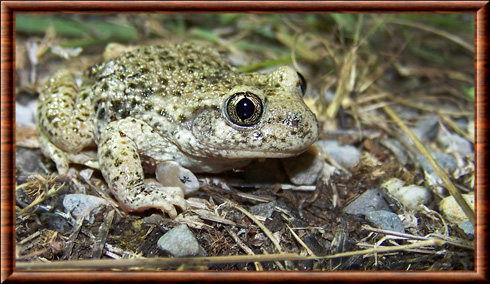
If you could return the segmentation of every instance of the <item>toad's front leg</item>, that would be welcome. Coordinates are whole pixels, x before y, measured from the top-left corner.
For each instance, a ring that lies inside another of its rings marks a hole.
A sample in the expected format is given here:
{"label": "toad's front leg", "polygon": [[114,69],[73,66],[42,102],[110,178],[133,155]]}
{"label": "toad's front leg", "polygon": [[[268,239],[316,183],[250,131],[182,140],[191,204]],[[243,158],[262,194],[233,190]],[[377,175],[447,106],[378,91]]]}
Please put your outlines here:
{"label": "toad's front leg", "polygon": [[183,211],[188,207],[184,198],[184,192],[179,186],[164,186],[154,180],[145,180],[143,169],[138,151],[138,142],[149,133],[151,133],[151,129],[145,122],[132,118],[128,118],[122,120],[111,122],[101,134],[99,142],[98,155],[102,173],[116,199],[117,199],[124,210],[129,212],[136,211],[141,211],[152,208],[160,209],[168,214],[171,218],[175,218],[177,214],[175,206],[180,207]]}

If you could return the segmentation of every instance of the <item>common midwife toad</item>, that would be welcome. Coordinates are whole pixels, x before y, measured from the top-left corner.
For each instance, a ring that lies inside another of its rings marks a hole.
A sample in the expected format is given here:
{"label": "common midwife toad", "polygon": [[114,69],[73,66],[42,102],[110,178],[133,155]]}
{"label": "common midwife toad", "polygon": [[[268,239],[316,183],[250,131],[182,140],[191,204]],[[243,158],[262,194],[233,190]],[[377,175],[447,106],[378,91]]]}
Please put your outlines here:
{"label": "common midwife toad", "polygon": [[[54,161],[60,174],[66,174],[70,163],[77,163],[100,169],[115,197],[125,211],[140,211],[151,208],[161,209],[173,218],[177,215],[175,205],[185,211],[187,207],[184,194],[197,189],[199,184],[192,172],[203,172],[214,173],[243,166],[255,158],[280,158],[294,156],[306,150],[318,137],[318,125],[315,116],[302,101],[305,85],[302,76],[290,67],[280,67],[269,73],[239,73],[216,51],[211,48],[187,44],[179,44],[165,47],[152,46],[135,49],[112,60],[96,65],[85,72],[79,85],[73,74],[67,71],[59,71],[47,83],[40,96],[38,114],[39,139],[43,153]],[[145,179],[145,173],[157,171],[157,179]]]}

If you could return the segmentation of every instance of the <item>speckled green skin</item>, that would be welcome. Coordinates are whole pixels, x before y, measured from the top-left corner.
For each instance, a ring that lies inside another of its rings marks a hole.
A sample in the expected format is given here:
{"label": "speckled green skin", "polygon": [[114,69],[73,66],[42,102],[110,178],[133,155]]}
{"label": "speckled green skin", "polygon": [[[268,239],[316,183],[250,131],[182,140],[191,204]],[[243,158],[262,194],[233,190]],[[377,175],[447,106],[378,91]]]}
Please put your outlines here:
{"label": "speckled green skin", "polygon": [[[154,181],[144,181],[144,171],[154,171],[155,165],[171,160],[195,172],[218,172],[245,165],[252,159],[264,157],[288,157],[296,155],[307,149],[318,138],[318,124],[314,115],[301,99],[300,80],[295,70],[289,67],[281,67],[269,73],[239,73],[212,48],[183,44],[168,47],[151,46],[133,50],[119,57],[93,67],[84,73],[81,86],[77,85],[73,73],[60,71],[49,80],[40,97],[38,115],[41,148],[44,154],[54,160],[60,173],[66,174],[69,163],[79,163],[96,168],[100,168],[114,195],[126,211],[139,211],[151,208],[158,208],[168,213],[172,218],[176,216],[175,205],[185,210],[186,204],[182,190],[172,187],[164,187]],[[251,92],[263,101],[264,109],[260,120],[256,125],[245,127],[234,124],[225,114],[224,105],[229,97],[238,92]],[[97,145],[97,153],[89,151]]]}

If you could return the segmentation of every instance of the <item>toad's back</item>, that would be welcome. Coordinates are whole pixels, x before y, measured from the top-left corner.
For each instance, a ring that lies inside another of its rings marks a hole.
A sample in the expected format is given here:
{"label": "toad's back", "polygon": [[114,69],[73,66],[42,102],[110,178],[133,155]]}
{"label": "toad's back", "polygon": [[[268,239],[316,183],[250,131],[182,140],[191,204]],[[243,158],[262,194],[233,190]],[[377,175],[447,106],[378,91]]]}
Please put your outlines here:
{"label": "toad's back", "polygon": [[212,99],[225,96],[230,89],[246,80],[250,81],[250,76],[240,76],[217,52],[211,49],[184,44],[171,47],[152,46],[132,51],[122,56],[96,66],[89,70],[87,82],[93,83],[91,103],[98,129],[103,129],[108,122],[129,117],[139,117],[149,122],[154,121],[158,129],[159,117],[175,123],[181,123],[188,120],[202,108],[219,107],[220,99]]}

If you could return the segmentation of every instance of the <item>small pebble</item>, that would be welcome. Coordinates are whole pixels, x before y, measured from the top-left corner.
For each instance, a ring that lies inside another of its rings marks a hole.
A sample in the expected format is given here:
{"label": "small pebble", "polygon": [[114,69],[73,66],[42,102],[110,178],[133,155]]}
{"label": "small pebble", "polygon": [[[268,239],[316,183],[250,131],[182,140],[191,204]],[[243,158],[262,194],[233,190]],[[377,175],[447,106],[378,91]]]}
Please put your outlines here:
{"label": "small pebble", "polygon": [[407,186],[403,186],[398,188],[392,186],[388,191],[409,210],[415,210],[422,204],[427,206],[432,199],[432,193],[426,188],[421,186],[415,185],[411,185]]}
{"label": "small pebble", "polygon": [[457,134],[444,132],[438,138],[438,143],[444,150],[444,152],[451,153],[459,153],[464,156],[471,155],[473,154],[473,149],[472,145],[469,141]]}
{"label": "small pebble", "polygon": [[[63,200],[63,205],[65,209],[65,212],[70,213],[77,218],[82,217],[91,223],[93,222],[93,213],[91,216],[91,212],[95,209],[101,208],[103,206],[109,203],[105,200],[96,196],[81,194],[66,194]],[[98,210],[94,212],[95,214]]]}
{"label": "small pebble", "polygon": [[[457,203],[453,196],[449,196],[443,199],[442,199],[439,205],[440,210],[445,218],[449,223],[456,224],[460,224],[464,222],[469,220],[465,214]],[[474,194],[462,194],[463,198],[466,200],[470,207],[474,210]]]}
{"label": "small pebble", "polygon": [[390,207],[383,197],[383,193],[381,189],[370,189],[362,194],[355,200],[347,206],[344,210],[345,213],[355,215],[365,215],[372,211],[376,211],[381,210],[390,211]]}
{"label": "small pebble", "polygon": [[164,235],[158,240],[157,245],[160,249],[171,255],[175,257],[201,256],[205,256],[207,255],[205,251],[199,244],[197,240],[193,234],[187,226],[188,225],[183,224],[172,229]]}
{"label": "small pebble", "polygon": [[418,120],[415,127],[411,129],[413,132],[421,142],[431,141],[437,136],[439,129],[439,116],[437,115],[429,115]]}
{"label": "small pebble", "polygon": [[366,220],[373,224],[374,226],[382,229],[396,232],[405,233],[405,231],[402,222],[398,216],[398,215],[392,212],[387,211],[383,210],[377,211],[371,211],[366,214]]}
{"label": "small pebble", "polygon": [[361,155],[360,151],[355,147],[351,145],[345,145],[343,146],[339,145],[338,141],[334,140],[320,140],[313,144],[322,150],[322,151],[343,167],[347,169],[351,167],[356,164],[359,160]]}
{"label": "small pebble", "polygon": [[397,178],[392,178],[389,180],[384,182],[381,186],[387,189],[390,193],[398,190],[405,185],[405,182]]}
{"label": "small pebble", "polygon": [[323,162],[316,156],[308,152],[306,152],[298,156],[282,160],[284,167],[289,178],[292,183],[298,185],[310,185],[315,183],[319,176],[323,168]]}
{"label": "small pebble", "polygon": [[475,234],[475,232],[473,224],[468,220],[458,225],[466,234],[470,236],[474,236]]}
{"label": "small pebble", "polygon": [[23,104],[17,103],[15,105],[16,109],[15,111],[16,117],[16,121],[15,121],[17,125],[30,126],[36,126],[36,122],[37,100],[33,100],[35,101],[30,102],[26,105],[21,105]]}
{"label": "small pebble", "polygon": [[262,204],[260,204],[250,207],[250,212],[255,215],[261,216],[266,218],[270,218],[271,217],[273,212],[274,212],[274,207],[275,207],[277,203],[276,201],[273,201],[268,203]]}
{"label": "small pebble", "polygon": [[185,195],[188,195],[198,190],[200,186],[199,182],[193,173],[179,164],[172,161],[168,161],[157,165],[155,173],[156,174],[156,178],[161,185],[172,187],[179,187],[183,190]]}

